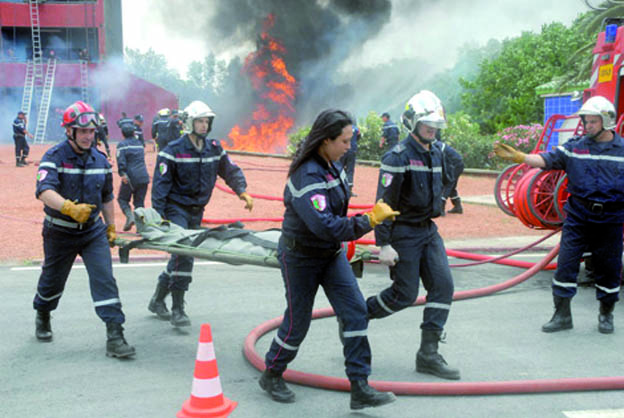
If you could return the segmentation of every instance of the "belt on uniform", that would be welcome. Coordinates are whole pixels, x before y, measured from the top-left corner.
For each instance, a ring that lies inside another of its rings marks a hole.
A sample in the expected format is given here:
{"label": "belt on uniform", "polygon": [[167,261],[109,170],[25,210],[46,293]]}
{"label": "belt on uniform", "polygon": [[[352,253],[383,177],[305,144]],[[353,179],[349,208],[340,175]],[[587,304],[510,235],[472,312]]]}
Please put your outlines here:
{"label": "belt on uniform", "polygon": [[185,205],[173,200],[169,199],[168,198],[167,202],[175,205],[183,209],[188,212],[195,214],[202,213],[204,209],[205,205]]}
{"label": "belt on uniform", "polygon": [[430,225],[431,221],[430,219],[426,219],[421,221],[416,222],[408,221],[400,220],[402,221],[396,221],[396,224],[401,224],[406,225],[412,227],[425,227],[429,225]]}
{"label": "belt on uniform", "polygon": [[307,246],[303,245],[299,242],[292,238],[282,235],[281,238],[287,249],[302,254],[306,256],[317,258],[332,258],[338,254],[342,251],[341,247],[334,248],[332,249]]}
{"label": "belt on uniform", "polygon": [[586,199],[572,194],[573,199],[581,204],[593,213],[597,214],[601,214],[605,211],[615,211],[624,209],[624,202],[599,202]]}
{"label": "belt on uniform", "polygon": [[45,221],[49,222],[49,223],[54,225],[73,229],[82,230],[87,228],[94,224],[95,221],[91,221],[84,223],[71,222],[56,218],[49,215],[45,215]]}

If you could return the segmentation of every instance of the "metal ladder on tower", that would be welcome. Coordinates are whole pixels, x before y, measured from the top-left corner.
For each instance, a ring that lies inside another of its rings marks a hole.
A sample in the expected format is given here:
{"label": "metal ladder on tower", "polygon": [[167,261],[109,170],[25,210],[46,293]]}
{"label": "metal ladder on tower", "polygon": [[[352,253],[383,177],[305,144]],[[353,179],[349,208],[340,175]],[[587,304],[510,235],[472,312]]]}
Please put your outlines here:
{"label": "metal ladder on tower", "polygon": [[[41,94],[43,82],[43,72],[42,55],[41,38],[38,0],[29,0],[29,8],[31,23],[32,47],[33,51],[32,64],[32,88],[29,94],[30,98],[26,98],[28,102],[32,103],[34,97],[36,103]],[[41,115],[39,111],[37,111],[37,118],[39,119]],[[26,90],[24,94],[26,95]]]}
{"label": "metal ladder on tower", "polygon": [[34,143],[43,143],[45,139],[45,135],[51,99],[55,79],[56,59],[52,58],[48,60],[46,74],[41,97],[41,102],[39,108],[39,117],[38,117],[36,129],[34,137]]}
{"label": "metal ladder on tower", "polygon": [[[30,112],[32,102],[34,82],[33,69],[33,61],[28,59],[26,70],[24,86],[22,101],[21,106],[21,111],[25,113],[28,116]],[[28,131],[28,121],[26,128]],[[28,117],[26,120],[29,121]]]}
{"label": "metal ladder on tower", "polygon": [[81,89],[81,98],[85,103],[89,103],[89,93],[88,89],[89,85],[88,80],[88,61],[82,59],[78,62],[80,62],[80,67]]}

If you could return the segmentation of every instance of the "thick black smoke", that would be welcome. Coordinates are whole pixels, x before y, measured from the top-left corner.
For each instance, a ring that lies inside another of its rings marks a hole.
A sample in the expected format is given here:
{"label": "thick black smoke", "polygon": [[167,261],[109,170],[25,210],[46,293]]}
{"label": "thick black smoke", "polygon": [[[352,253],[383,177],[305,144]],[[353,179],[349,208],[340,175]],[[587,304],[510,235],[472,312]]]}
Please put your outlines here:
{"label": "thick black smoke", "polygon": [[[193,10],[197,13],[176,13],[173,9],[161,10],[163,20],[171,27],[176,27],[196,39],[206,39],[206,47],[217,53],[246,44],[254,44],[263,29],[263,23],[269,14],[275,15],[275,24],[268,33],[283,44],[288,52],[284,57],[288,70],[297,80],[297,119],[309,122],[320,109],[331,106],[348,105],[356,89],[348,84],[336,85],[334,74],[347,58],[362,47],[366,40],[373,38],[390,20],[391,0],[323,0],[313,1],[253,0],[227,0],[208,2],[200,0],[188,0],[183,2],[176,2],[180,12]],[[208,18],[203,18],[207,3],[215,8]],[[205,34],[218,35],[213,37]]]}

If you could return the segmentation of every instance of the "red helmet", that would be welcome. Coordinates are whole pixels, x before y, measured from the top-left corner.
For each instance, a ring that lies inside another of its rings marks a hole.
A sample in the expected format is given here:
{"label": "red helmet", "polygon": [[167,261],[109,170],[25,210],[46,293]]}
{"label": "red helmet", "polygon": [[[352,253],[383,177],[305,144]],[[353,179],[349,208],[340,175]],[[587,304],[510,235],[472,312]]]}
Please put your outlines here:
{"label": "red helmet", "polygon": [[76,127],[87,128],[91,127],[94,128],[98,126],[98,115],[90,105],[85,103],[82,101],[77,101],[68,107],[64,112],[61,126],[66,127]]}

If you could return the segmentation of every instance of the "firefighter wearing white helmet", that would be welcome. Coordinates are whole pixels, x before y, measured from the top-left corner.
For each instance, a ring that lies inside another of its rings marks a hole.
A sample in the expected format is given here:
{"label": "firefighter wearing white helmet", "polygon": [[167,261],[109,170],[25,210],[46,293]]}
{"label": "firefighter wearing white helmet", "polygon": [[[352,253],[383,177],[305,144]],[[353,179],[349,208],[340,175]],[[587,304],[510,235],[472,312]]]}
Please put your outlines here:
{"label": "firefighter wearing white helmet", "polygon": [[[247,184],[242,169],[232,162],[218,140],[206,138],[210,131],[215,114],[205,103],[197,101],[190,104],[185,110],[187,132],[178,139],[171,142],[159,152],[153,177],[152,194],[152,206],[162,217],[186,229],[198,229],[201,224],[204,208],[209,202],[218,176],[223,178],[228,186],[245,202],[245,208],[251,211],[253,207],[253,198],[246,192]],[[168,319],[174,327],[190,326],[190,320],[184,309],[184,293],[188,290],[192,277],[193,257],[172,255],[167,267],[159,276],[155,293],[148,305],[148,309],[162,319]],[[170,292],[172,296],[171,314],[166,308],[165,298]]]}
{"label": "firefighter wearing white helmet", "polygon": [[[188,133],[192,133],[204,140],[206,136],[211,130],[213,121],[216,115],[208,105],[200,101],[194,101],[184,109],[183,117],[184,123],[184,130]],[[204,133],[200,133],[195,130],[194,125],[195,120],[200,118],[208,118],[208,130]]]}
{"label": "firefighter wearing white helmet", "polygon": [[382,158],[376,199],[381,199],[400,213],[393,225],[386,221],[375,228],[376,243],[381,249],[379,257],[380,263],[390,266],[392,285],[366,300],[369,319],[384,318],[412,305],[418,295],[420,278],[428,294],[421,325],[421,344],[416,356],[416,368],[418,372],[432,374],[445,379],[460,379],[460,371],[448,365],[437,350],[450,310],[454,286],[443,242],[432,219],[440,215],[442,209],[443,175],[442,171],[443,159],[441,148],[434,144],[437,132],[447,126],[441,101],[431,91],[421,91],[409,100],[402,118],[405,125],[410,131],[407,137],[385,154]]}
{"label": "firefighter wearing white helmet", "polygon": [[151,130],[151,135],[156,144],[156,147],[160,150],[164,149],[167,144],[168,140],[168,129],[169,119],[171,112],[169,108],[164,108],[159,110],[153,120]]}
{"label": "firefighter wearing white helmet", "polygon": [[607,334],[614,332],[613,312],[615,304],[619,299],[622,263],[624,212],[624,141],[620,135],[614,131],[616,115],[612,102],[601,96],[594,96],[586,101],[578,112],[583,121],[585,136],[574,138],[548,152],[537,154],[524,154],[504,144],[496,144],[495,153],[503,158],[548,170],[564,170],[567,175],[569,197],[565,206],[566,213],[560,243],[560,249],[557,267],[552,283],[552,289],[555,311],[550,321],[543,325],[542,331],[550,333],[573,328],[570,303],[577,290],[577,277],[582,256],[585,251],[592,252],[592,260],[596,267],[595,274],[596,297],[599,302],[598,331]]}

